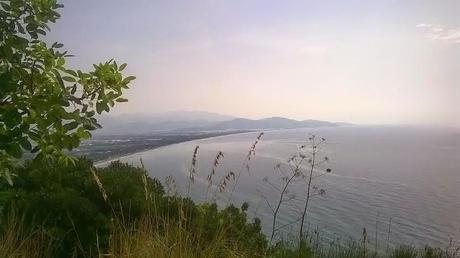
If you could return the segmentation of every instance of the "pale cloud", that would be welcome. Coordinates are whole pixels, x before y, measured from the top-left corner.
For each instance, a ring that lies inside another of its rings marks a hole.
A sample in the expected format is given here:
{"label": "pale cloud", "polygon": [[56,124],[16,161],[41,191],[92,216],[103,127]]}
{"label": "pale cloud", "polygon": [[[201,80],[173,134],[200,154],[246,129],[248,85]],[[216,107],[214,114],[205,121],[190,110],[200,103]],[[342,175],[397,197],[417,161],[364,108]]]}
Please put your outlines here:
{"label": "pale cloud", "polygon": [[432,40],[441,41],[453,44],[460,44],[460,28],[456,28],[454,29],[450,28],[446,28],[440,25],[428,24],[422,23],[415,26],[418,28],[422,30],[427,33]]}

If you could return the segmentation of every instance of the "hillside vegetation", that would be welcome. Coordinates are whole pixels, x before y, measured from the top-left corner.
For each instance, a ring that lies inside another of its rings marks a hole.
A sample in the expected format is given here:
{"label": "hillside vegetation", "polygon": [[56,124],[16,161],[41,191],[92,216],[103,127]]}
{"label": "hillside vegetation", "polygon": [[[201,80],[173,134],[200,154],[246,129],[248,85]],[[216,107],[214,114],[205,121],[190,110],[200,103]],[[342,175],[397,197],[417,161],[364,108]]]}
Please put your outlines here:
{"label": "hillside vegetation", "polygon": [[250,221],[246,212],[248,207],[246,203],[239,207],[229,206],[220,210],[215,203],[196,204],[192,200],[176,195],[167,195],[166,192],[174,193],[174,181],[169,181],[167,189],[156,179],[148,177],[146,172],[143,168],[131,166],[117,161],[104,168],[95,168],[90,160],[80,157],[75,164],[69,166],[56,163],[28,162],[16,170],[17,178],[13,187],[4,180],[0,185],[1,203],[2,211],[1,220],[0,257],[427,257],[456,257],[457,250],[452,247],[445,249],[437,249],[429,247],[418,249],[408,246],[402,246],[386,253],[374,253],[373,248],[366,239],[362,239],[345,243],[322,243],[313,234],[300,243],[279,241],[269,246],[269,240],[261,231],[261,222],[256,218]]}

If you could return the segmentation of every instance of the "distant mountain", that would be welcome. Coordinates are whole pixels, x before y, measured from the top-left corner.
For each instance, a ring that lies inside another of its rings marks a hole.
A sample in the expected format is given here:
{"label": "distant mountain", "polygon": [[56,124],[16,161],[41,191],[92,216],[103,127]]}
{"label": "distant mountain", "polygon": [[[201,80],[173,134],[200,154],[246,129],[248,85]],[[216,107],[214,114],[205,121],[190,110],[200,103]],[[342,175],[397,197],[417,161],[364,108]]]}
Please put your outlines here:
{"label": "distant mountain", "polygon": [[213,122],[226,121],[236,118],[231,116],[208,112],[198,111],[173,111],[169,112],[148,114],[143,114],[139,113],[131,114],[109,115],[104,115],[99,117],[100,121],[107,122],[113,121],[120,122],[137,122],[142,121],[150,123],[172,122],[177,121],[206,121]]}
{"label": "distant mountain", "polygon": [[103,128],[95,133],[101,135],[146,134],[165,132],[182,132],[216,131],[231,130],[246,130],[269,129],[283,129],[308,128],[346,125],[343,123],[337,123],[315,120],[305,120],[301,121],[280,117],[274,117],[256,120],[235,117],[206,112],[196,111],[177,111],[157,114],[130,114],[114,116],[100,116],[99,121]]}
{"label": "distant mountain", "polygon": [[113,116],[105,115],[99,117],[98,120],[103,127],[102,129],[96,131],[96,134],[102,135],[113,134],[142,134],[153,133],[161,131],[169,131],[187,128],[208,126],[223,121],[234,119],[235,117],[214,113],[198,111],[175,111],[170,112],[151,114],[125,114]]}
{"label": "distant mountain", "polygon": [[343,124],[324,121],[316,120],[305,120],[301,121],[279,117],[272,117],[263,119],[255,120],[241,118],[237,118],[232,120],[220,122],[210,126],[206,126],[202,129],[209,130],[241,130],[264,129],[284,129],[307,128],[317,127],[332,126],[338,126]]}

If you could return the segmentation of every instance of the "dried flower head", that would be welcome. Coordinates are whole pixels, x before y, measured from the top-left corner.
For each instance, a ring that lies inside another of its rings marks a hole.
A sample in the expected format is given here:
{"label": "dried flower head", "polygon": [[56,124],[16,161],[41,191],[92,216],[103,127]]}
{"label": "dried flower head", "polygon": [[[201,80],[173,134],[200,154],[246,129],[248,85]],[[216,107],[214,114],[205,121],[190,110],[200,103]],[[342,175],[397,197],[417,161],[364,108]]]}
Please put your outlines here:
{"label": "dried flower head", "polygon": [[99,190],[101,193],[104,200],[105,201],[107,201],[108,197],[106,192],[100,180],[100,179],[96,173],[96,171],[92,168],[91,167],[91,172],[96,183],[99,189]]}
{"label": "dried flower head", "polygon": [[194,181],[195,176],[196,172],[196,167],[197,155],[199,147],[198,144],[195,148],[193,153],[191,165],[189,173],[189,177],[191,182],[193,183]]}
{"label": "dried flower head", "polygon": [[255,157],[255,152],[256,146],[260,140],[261,138],[264,134],[262,131],[256,138],[256,139],[252,145],[248,153],[247,158],[248,161],[251,160],[252,157]]}
{"label": "dried flower head", "polygon": [[224,192],[226,187],[229,183],[230,181],[235,180],[235,173],[232,171],[231,171],[225,176],[224,176],[218,186],[219,192]]}
{"label": "dried flower head", "polygon": [[224,155],[222,151],[218,151],[218,152],[215,157],[213,162],[213,166],[210,173],[207,177],[208,185],[208,190],[212,183],[213,182],[212,180],[215,174],[216,174],[217,168],[220,163],[220,160],[223,159]]}

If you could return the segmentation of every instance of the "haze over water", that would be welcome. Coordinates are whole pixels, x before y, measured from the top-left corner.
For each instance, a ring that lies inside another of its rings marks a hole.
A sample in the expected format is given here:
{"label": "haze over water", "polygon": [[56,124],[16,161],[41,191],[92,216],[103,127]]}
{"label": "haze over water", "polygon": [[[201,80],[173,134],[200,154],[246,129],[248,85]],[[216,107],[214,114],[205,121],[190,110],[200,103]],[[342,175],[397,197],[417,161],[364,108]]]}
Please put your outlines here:
{"label": "haze over water", "polygon": [[[355,239],[360,238],[365,226],[371,243],[375,243],[375,234],[376,228],[379,248],[386,248],[390,217],[392,221],[390,229],[390,245],[403,243],[419,245],[430,244],[438,246],[446,246],[451,239],[460,241],[460,131],[456,130],[407,127],[348,126],[344,127],[267,131],[257,146],[255,159],[251,161],[249,174],[244,168],[232,201],[239,205],[244,201],[250,202],[249,214],[262,219],[264,230],[269,232],[271,223],[271,212],[261,195],[274,203],[278,194],[264,182],[262,178],[267,177],[274,183],[279,176],[273,169],[278,162],[286,163],[287,159],[297,152],[299,146],[305,142],[311,132],[327,139],[322,152],[330,158],[330,162],[326,166],[332,168],[332,173],[317,179],[314,184],[327,190],[326,195],[312,199],[307,220],[310,229],[318,228],[324,238],[328,239],[339,238],[345,241],[351,237]],[[171,175],[176,178],[178,190],[184,192],[186,188],[188,171],[195,146],[199,144],[198,159],[198,178],[192,186],[192,198],[198,201],[204,200],[207,184],[206,179],[217,151],[223,151],[225,155],[213,183],[217,185],[222,176],[231,170],[238,172],[257,133],[244,133],[183,143],[143,152],[121,158],[120,160],[138,164],[141,157],[151,176],[161,179]],[[284,205],[280,214],[279,226],[299,218],[296,207],[292,205]],[[293,185],[291,193],[301,196],[305,186],[297,183]],[[218,194],[217,198],[220,203],[225,204],[229,197],[225,194]],[[294,224],[289,228],[295,237],[298,224]],[[232,185],[226,190],[231,191]]]}

